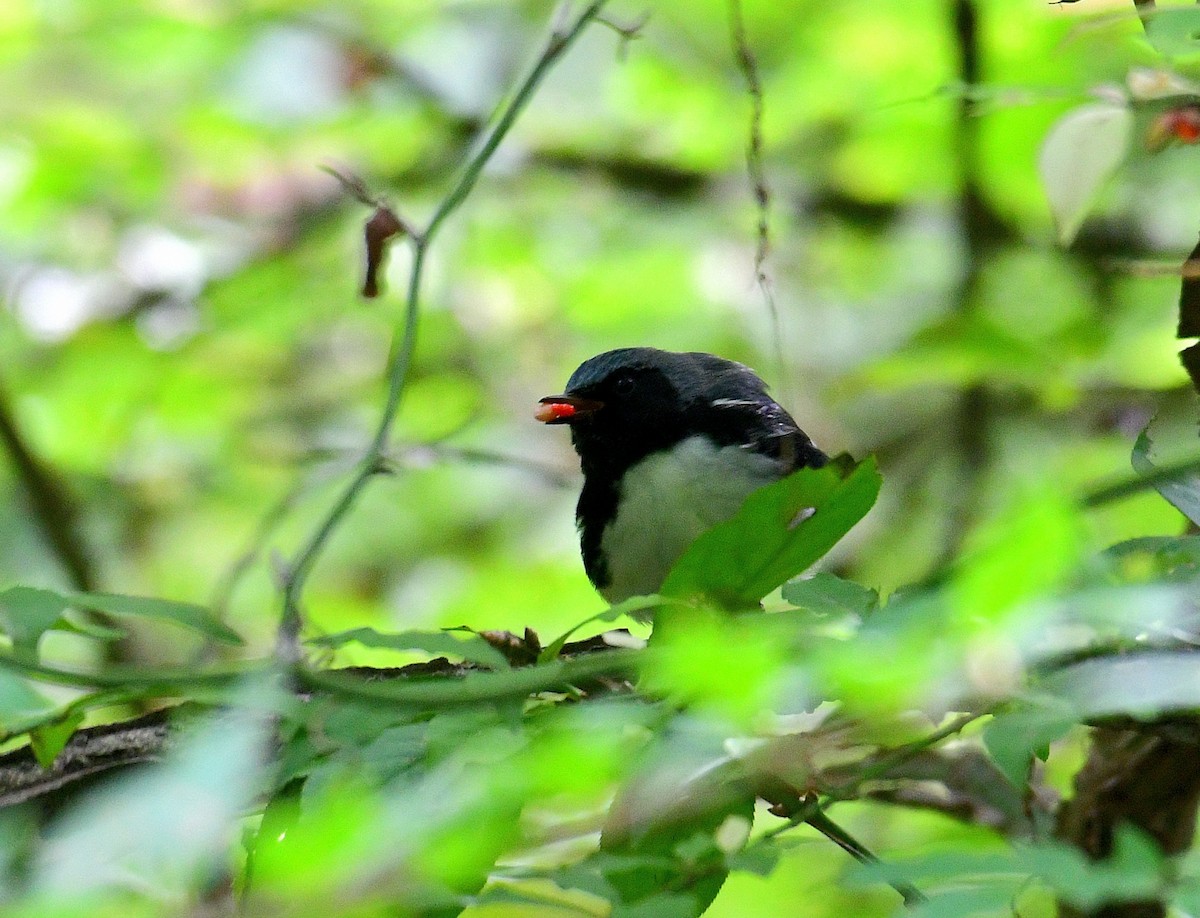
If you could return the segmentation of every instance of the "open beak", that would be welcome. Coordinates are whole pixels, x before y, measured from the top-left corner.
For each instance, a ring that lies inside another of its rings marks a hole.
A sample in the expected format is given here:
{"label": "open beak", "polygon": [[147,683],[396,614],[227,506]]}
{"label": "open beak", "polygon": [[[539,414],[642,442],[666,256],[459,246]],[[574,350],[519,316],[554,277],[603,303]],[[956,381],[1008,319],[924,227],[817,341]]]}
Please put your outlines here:
{"label": "open beak", "polygon": [[581,418],[589,416],[604,406],[603,402],[567,395],[546,396],[539,400],[539,406],[534,416],[539,421],[549,424],[558,424],[571,423]]}

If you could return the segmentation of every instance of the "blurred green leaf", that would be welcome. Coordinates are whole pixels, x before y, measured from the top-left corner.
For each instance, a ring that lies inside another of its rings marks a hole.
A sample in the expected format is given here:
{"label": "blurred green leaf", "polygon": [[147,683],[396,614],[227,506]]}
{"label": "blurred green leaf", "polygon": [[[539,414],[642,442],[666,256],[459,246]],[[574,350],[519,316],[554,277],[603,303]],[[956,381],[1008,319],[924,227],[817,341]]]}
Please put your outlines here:
{"label": "blurred green leaf", "polygon": [[1006,511],[979,527],[970,537],[952,587],[964,628],[998,622],[1025,601],[1049,593],[1067,581],[1083,553],[1083,531],[1078,508],[1052,484],[1017,496]]}
{"label": "blurred green leaf", "polygon": [[782,588],[782,598],[788,603],[818,615],[864,617],[876,609],[879,603],[879,593],[875,590],[841,578],[822,570],[809,577],[788,581]]}
{"label": "blurred green leaf", "polygon": [[1078,716],[1070,704],[1052,697],[1038,696],[1017,703],[997,714],[983,728],[983,741],[989,755],[1014,787],[1021,788],[1026,785],[1033,756],[1045,758],[1044,750],[1050,743],[1063,737],[1078,721]]}
{"label": "blurred green leaf", "polygon": [[1057,227],[1060,244],[1067,246],[1073,241],[1095,196],[1106,181],[1114,174],[1126,155],[1134,119],[1127,105],[1107,101],[1093,103],[1071,110],[1054,125],[1044,139],[1038,161],[1039,174]]}
{"label": "blurred green leaf", "polygon": [[682,598],[705,597],[730,609],[752,608],[764,596],[820,559],[866,514],[876,500],[881,481],[872,458],[843,471],[832,464],[819,469],[804,468],[751,494],[734,517],[701,535],[678,561],[661,589],[661,595]]}
{"label": "blurred green leaf", "polygon": [[69,600],[60,594],[47,590],[24,586],[13,586],[0,593],[0,620],[16,648],[35,652],[40,635],[56,625],[69,604]]}
{"label": "blurred green leaf", "polygon": [[1190,58],[1200,54],[1200,10],[1175,7],[1177,8],[1159,8],[1145,21],[1145,35],[1158,52],[1169,58]]}
{"label": "blurred green leaf", "polygon": [[215,618],[207,608],[196,604],[155,598],[106,593],[71,592],[62,595],[65,600],[76,607],[98,611],[113,615],[146,618],[171,622],[199,632],[212,639],[229,644],[243,644],[241,637],[229,627]]}
{"label": "blurred green leaf", "polygon": [[43,722],[56,708],[55,703],[34,690],[26,680],[0,667],[0,731],[9,736],[22,732],[35,724]]}
{"label": "blurred green leaf", "polygon": [[1166,712],[1200,708],[1200,656],[1193,652],[1134,652],[1126,655],[1089,659],[1053,673],[1043,679],[1041,688],[1062,697],[1085,717],[1125,714],[1137,717],[1151,717]]}
{"label": "blurred green leaf", "polygon": [[491,669],[502,670],[510,668],[507,660],[501,652],[476,635],[461,640],[446,631],[434,632],[409,631],[397,633],[386,633],[363,627],[316,638],[308,642],[314,645],[336,649],[350,643],[357,643],[366,647],[399,651],[417,651],[435,656],[447,655],[478,663]]}
{"label": "blurred green leaf", "polygon": [[55,760],[84,719],[84,712],[77,712],[66,717],[40,726],[30,732],[31,747],[39,764],[46,769],[51,768]]}
{"label": "blurred green leaf", "polygon": [[238,708],[218,712],[195,723],[163,763],[151,765],[125,780],[103,785],[82,797],[54,823],[36,860],[33,887],[43,896],[65,899],[125,888],[132,882],[183,897],[210,871],[219,869],[242,813],[261,789],[263,759],[273,724],[269,712],[274,693],[269,683],[254,679],[243,686]]}

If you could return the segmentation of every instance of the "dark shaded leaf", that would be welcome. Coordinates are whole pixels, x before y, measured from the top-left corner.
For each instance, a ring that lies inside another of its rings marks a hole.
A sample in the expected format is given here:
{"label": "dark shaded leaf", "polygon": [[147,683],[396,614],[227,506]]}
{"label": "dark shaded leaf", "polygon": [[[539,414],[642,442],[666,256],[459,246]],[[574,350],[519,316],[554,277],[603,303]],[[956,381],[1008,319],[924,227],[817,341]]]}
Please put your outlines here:
{"label": "dark shaded leaf", "polygon": [[1192,383],[1197,392],[1200,392],[1200,344],[1196,344],[1187,348],[1180,352],[1180,360]]}
{"label": "dark shaded leaf", "polygon": [[[1192,471],[1177,477],[1155,482],[1154,487],[1161,495],[1194,523],[1200,524],[1200,472]],[[1137,438],[1131,456],[1132,467],[1140,474],[1153,477],[1157,469],[1151,458],[1153,446],[1147,427]]]}

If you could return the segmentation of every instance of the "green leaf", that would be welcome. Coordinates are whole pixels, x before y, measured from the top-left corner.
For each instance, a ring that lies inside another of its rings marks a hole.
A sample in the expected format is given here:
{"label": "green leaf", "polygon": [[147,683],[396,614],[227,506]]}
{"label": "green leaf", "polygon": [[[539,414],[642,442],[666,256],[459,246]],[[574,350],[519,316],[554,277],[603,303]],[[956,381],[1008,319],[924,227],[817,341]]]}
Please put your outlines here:
{"label": "green leaf", "polygon": [[1030,764],[1034,755],[1044,758],[1040,751],[1064,735],[1078,722],[1078,716],[1073,707],[1061,699],[1040,697],[1017,704],[1011,709],[998,714],[983,729],[983,741],[989,755],[1012,785],[1017,788],[1025,787]]}
{"label": "green leaf", "polygon": [[1067,246],[1073,241],[1098,190],[1115,172],[1125,157],[1134,119],[1127,105],[1105,101],[1085,105],[1068,112],[1051,128],[1044,141],[1039,155],[1038,168],[1045,193],[1057,226],[1060,245]]}
{"label": "green leaf", "polygon": [[32,726],[42,722],[55,710],[56,706],[54,702],[34,690],[26,680],[4,669],[0,669],[0,732],[9,736],[23,732]]}
{"label": "green leaf", "polygon": [[49,769],[83,720],[85,715],[81,710],[59,720],[44,724],[30,731],[31,747],[38,762],[43,768]]}
{"label": "green leaf", "polygon": [[1019,610],[1022,604],[1052,593],[1070,578],[1083,551],[1083,529],[1078,508],[1053,484],[1041,483],[1014,497],[1002,513],[984,523],[971,533],[961,564],[952,584],[952,595],[958,606],[962,623],[994,623]]}
{"label": "green leaf", "polygon": [[670,573],[661,591],[662,595],[689,599],[700,595],[731,609],[750,608],[775,588],[807,569],[833,547],[866,513],[876,500],[881,481],[873,459],[868,459],[844,473],[834,464],[819,469],[805,468],[752,493],[734,517],[706,532],[689,548]]}
{"label": "green leaf", "polygon": [[1200,525],[1200,472],[1192,471],[1179,476],[1166,479],[1156,480],[1157,467],[1151,458],[1153,446],[1148,427],[1138,435],[1131,456],[1132,467],[1140,474],[1152,479],[1155,488],[1161,496],[1179,510],[1194,523]]}
{"label": "green leaf", "polygon": [[209,610],[200,605],[163,599],[104,593],[71,592],[62,596],[71,604],[80,608],[103,612],[112,615],[155,619],[167,621],[198,631],[208,637],[229,644],[242,644],[242,639],[236,632],[212,616]]}
{"label": "green leaf", "polygon": [[1043,687],[1068,700],[1085,718],[1124,713],[1136,717],[1151,717],[1164,712],[1200,708],[1200,661],[1197,654],[1185,652],[1174,653],[1162,651],[1089,659],[1045,677]]}
{"label": "green leaf", "polygon": [[853,582],[845,580],[827,572],[817,572],[813,576],[789,581],[782,588],[782,598],[794,606],[816,614],[836,617],[845,616],[863,617],[878,608],[879,596],[877,591]]}
{"label": "green leaf", "polygon": [[495,670],[509,669],[509,663],[502,653],[478,636],[460,639],[445,631],[435,632],[408,631],[397,633],[386,633],[363,627],[317,638],[309,642],[314,645],[336,649],[350,643],[356,643],[365,647],[398,651],[417,651],[435,656],[449,655],[480,664]]}
{"label": "green leaf", "polygon": [[1159,9],[1145,21],[1145,34],[1150,43],[1162,54],[1167,57],[1187,57],[1200,54],[1200,10],[1183,8],[1167,9]]}
{"label": "green leaf", "polygon": [[68,604],[66,597],[52,591],[25,586],[13,586],[0,593],[0,620],[16,648],[34,652],[40,636],[59,621]]}

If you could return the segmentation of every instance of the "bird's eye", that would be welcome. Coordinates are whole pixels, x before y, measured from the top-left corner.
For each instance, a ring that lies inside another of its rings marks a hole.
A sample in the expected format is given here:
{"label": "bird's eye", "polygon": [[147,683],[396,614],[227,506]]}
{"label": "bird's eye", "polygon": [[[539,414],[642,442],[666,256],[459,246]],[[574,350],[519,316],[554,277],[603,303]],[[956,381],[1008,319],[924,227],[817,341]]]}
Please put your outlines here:
{"label": "bird's eye", "polygon": [[625,374],[621,374],[615,379],[614,384],[615,391],[621,395],[627,395],[633,391],[635,387],[635,380],[631,375]]}

